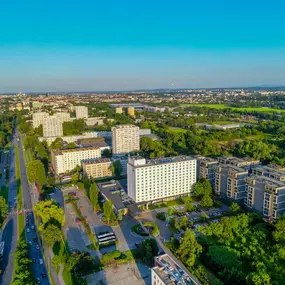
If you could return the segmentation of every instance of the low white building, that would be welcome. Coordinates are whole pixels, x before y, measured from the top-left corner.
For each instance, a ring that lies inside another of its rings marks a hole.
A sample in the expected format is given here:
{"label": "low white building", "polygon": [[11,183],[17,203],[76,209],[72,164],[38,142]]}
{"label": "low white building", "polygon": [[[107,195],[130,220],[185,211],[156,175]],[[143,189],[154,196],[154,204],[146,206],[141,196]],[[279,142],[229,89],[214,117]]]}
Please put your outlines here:
{"label": "low white building", "polygon": [[196,164],[197,162],[195,158],[186,156],[178,156],[176,157],[171,157],[167,158],[146,160],[145,158],[135,157],[130,157],[128,160],[127,170],[128,190],[128,194],[136,203],[144,202],[173,199],[180,196],[190,194],[196,181]]}

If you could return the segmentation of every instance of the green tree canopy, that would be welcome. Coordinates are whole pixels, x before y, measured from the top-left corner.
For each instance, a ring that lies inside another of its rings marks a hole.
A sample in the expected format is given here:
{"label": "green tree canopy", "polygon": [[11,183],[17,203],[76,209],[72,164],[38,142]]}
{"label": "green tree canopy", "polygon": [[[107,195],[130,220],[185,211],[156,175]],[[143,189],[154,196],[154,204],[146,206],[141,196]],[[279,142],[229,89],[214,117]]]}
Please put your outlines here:
{"label": "green tree canopy", "polygon": [[43,163],[39,160],[33,160],[29,162],[27,166],[27,173],[28,179],[30,183],[34,183],[36,182],[40,184],[41,186],[45,184],[46,180],[46,176],[45,169]]}
{"label": "green tree canopy", "polygon": [[177,252],[181,259],[187,266],[192,267],[195,263],[196,258],[202,251],[202,246],[196,241],[194,232],[193,232],[189,229],[187,229],[184,234],[184,235],[180,241],[180,244],[178,249]]}
{"label": "green tree canopy", "polygon": [[198,197],[209,196],[212,194],[212,189],[209,180],[204,178],[200,178],[194,185],[194,196]]}
{"label": "green tree canopy", "polygon": [[42,230],[47,223],[51,223],[56,222],[61,226],[63,226],[65,221],[64,210],[57,204],[52,200],[44,200],[46,201],[41,201],[37,203],[34,207],[34,211],[36,215],[42,219],[42,224],[41,224],[39,229]]}
{"label": "green tree canopy", "polygon": [[49,224],[42,230],[42,234],[44,239],[48,246],[48,247],[52,247],[56,241],[60,242],[62,237],[62,233],[59,227],[53,224]]}
{"label": "green tree canopy", "polygon": [[94,209],[95,210],[98,205],[98,198],[99,192],[96,184],[95,182],[91,184],[89,192],[89,195],[91,203]]}

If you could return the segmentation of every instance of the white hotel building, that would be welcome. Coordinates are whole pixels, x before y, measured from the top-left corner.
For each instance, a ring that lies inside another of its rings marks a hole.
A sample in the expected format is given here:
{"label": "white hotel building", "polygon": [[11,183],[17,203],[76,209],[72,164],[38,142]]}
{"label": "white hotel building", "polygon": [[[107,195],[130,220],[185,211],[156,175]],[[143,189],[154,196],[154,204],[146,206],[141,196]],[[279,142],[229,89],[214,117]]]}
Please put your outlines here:
{"label": "white hotel building", "polygon": [[54,171],[56,175],[63,174],[69,172],[74,169],[77,165],[81,166],[81,162],[84,160],[92,159],[101,157],[101,152],[100,148],[92,147],[87,147],[85,148],[66,149],[60,150],[52,150],[51,155],[51,160],[52,166]]}
{"label": "white hotel building", "polygon": [[178,156],[176,157],[171,157],[167,158],[146,160],[146,159],[138,157],[131,157],[128,159],[127,172],[128,194],[136,203],[145,202],[153,202],[153,201],[173,199],[177,197],[187,195],[192,191],[194,183],[196,182],[196,158],[185,156]]}

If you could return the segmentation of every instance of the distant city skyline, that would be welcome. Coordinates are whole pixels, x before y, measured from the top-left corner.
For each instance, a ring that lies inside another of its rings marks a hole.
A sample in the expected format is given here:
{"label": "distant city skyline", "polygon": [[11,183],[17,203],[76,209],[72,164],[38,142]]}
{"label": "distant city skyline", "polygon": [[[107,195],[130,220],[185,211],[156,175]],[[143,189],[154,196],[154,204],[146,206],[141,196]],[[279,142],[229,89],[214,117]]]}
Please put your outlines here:
{"label": "distant city skyline", "polygon": [[269,85],[285,85],[285,20],[282,14],[285,8],[285,1],[278,0],[271,3],[263,0],[241,1],[233,3],[206,0],[201,3],[192,3],[186,0],[176,1],[147,0],[142,3],[136,3],[130,0],[118,1],[113,0],[100,2],[88,0],[79,2],[72,0],[65,3],[52,0],[45,3],[33,0],[27,2],[16,0],[0,4],[2,15],[0,19],[0,92],[69,92],[92,91],[116,91],[165,88],[218,88],[245,87]]}

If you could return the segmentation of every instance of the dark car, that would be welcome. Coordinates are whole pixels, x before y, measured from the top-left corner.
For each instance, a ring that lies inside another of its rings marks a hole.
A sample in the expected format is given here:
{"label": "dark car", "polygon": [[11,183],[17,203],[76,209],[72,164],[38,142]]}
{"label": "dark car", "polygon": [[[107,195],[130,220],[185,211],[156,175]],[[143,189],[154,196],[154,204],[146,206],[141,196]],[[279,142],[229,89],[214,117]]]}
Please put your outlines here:
{"label": "dark car", "polygon": [[76,220],[75,218],[76,223],[81,223],[81,219],[77,217]]}
{"label": "dark car", "polygon": [[34,259],[33,257],[32,262],[35,263],[36,261],[35,257]]}
{"label": "dark car", "polygon": [[47,276],[48,275],[44,272],[41,273],[42,278],[46,278]]}

